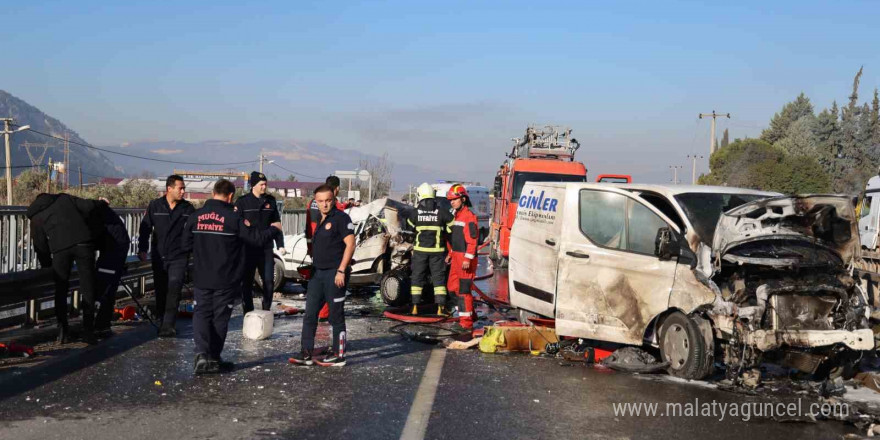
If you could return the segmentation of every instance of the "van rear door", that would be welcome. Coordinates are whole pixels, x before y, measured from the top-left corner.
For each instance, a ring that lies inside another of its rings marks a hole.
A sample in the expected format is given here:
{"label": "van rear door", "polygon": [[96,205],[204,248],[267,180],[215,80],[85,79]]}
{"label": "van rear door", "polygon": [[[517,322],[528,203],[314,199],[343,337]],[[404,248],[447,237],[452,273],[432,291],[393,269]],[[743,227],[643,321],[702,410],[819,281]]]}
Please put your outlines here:
{"label": "van rear door", "polygon": [[563,213],[562,206],[565,189],[564,183],[529,183],[524,186],[517,204],[516,216],[510,239],[509,270],[509,289],[511,305],[548,317],[554,317],[556,289],[558,250],[562,240],[561,229]]}

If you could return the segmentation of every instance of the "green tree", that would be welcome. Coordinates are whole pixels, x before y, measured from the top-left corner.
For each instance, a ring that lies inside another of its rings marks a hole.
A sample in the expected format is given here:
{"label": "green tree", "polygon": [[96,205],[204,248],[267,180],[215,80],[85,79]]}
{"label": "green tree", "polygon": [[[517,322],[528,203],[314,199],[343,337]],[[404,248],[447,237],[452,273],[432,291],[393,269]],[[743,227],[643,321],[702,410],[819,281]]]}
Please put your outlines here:
{"label": "green tree", "polygon": [[831,189],[831,179],[816,159],[806,155],[790,155],[783,149],[762,140],[748,138],[743,140],[737,139],[726,148],[720,149],[710,157],[710,173],[700,177],[700,184],[707,184],[751,188],[755,189],[780,192],[788,194],[827,192]]}
{"label": "green tree", "polygon": [[725,128],[720,145],[721,148],[727,147],[729,144],[729,133],[727,128]]}
{"label": "green tree", "polygon": [[802,117],[790,125],[786,133],[785,137],[777,141],[774,145],[784,150],[791,155],[817,157],[819,150],[815,132],[818,122],[816,117],[811,114]]}
{"label": "green tree", "polygon": [[880,96],[878,96],[878,90],[876,87],[874,90],[874,95],[872,103],[871,118],[871,142],[873,145],[880,144]]}
{"label": "green tree", "polygon": [[784,105],[782,110],[774,115],[768,128],[762,131],[760,139],[771,144],[772,144],[785,137],[791,124],[803,117],[809,115],[814,115],[814,111],[813,106],[808,97],[802,92],[795,100]]}

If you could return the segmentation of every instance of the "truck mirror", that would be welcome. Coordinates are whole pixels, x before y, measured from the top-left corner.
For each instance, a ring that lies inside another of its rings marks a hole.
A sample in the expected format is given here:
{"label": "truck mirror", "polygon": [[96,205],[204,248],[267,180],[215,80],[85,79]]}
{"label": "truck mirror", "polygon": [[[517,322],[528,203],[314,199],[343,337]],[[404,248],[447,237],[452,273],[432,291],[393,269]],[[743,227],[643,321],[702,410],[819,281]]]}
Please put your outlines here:
{"label": "truck mirror", "polygon": [[494,182],[493,192],[496,199],[500,199],[502,190],[503,182],[501,176],[496,176]]}
{"label": "truck mirror", "polygon": [[668,227],[662,227],[658,229],[655,241],[655,254],[660,260],[665,261],[670,260],[674,257],[680,255],[680,247],[678,241],[674,236],[673,231]]}

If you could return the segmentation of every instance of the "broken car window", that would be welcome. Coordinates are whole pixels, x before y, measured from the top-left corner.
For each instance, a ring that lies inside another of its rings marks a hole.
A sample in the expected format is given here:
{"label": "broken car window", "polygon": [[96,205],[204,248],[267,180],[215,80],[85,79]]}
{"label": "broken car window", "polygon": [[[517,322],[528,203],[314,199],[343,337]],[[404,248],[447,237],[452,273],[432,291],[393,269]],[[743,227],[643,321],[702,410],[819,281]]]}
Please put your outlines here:
{"label": "broken car window", "polygon": [[624,249],[626,245],[626,197],[619,194],[602,191],[580,190],[580,229],[590,240],[601,246],[619,249]]}
{"label": "broken car window", "polygon": [[668,226],[665,221],[647,208],[634,200],[630,200],[629,222],[628,233],[628,250],[639,253],[650,255],[654,255],[655,251],[655,242],[657,235],[659,229]]}
{"label": "broken car window", "polygon": [[700,193],[684,193],[675,196],[693,227],[696,234],[704,244],[711,246],[718,221],[722,213],[749,202],[766,198],[768,196],[748,194]]}

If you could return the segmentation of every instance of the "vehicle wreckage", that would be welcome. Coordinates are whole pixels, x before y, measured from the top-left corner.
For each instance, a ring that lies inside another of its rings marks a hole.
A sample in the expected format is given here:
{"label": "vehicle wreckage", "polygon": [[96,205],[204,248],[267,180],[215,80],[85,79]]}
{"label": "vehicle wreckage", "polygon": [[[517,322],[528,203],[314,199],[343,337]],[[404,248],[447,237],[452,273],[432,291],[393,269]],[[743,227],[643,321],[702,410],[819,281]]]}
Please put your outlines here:
{"label": "vehicle wreckage", "polygon": [[[363,287],[376,284],[392,275],[399,277],[401,272],[408,273],[412,249],[412,234],[406,230],[406,217],[413,207],[389,198],[382,198],[365,205],[346,210],[355,226],[355,250],[352,263],[352,270],[349,286],[353,288]],[[312,262],[308,252],[307,240],[304,233],[285,236],[285,252],[284,256],[276,250],[275,260],[282,262],[283,279],[275,284],[289,280],[305,284],[308,280],[308,270]],[[276,263],[276,281],[280,271]]]}
{"label": "vehicle wreckage", "polygon": [[670,374],[694,380],[712,374],[717,359],[724,364],[730,379],[768,359],[818,376],[841,366],[846,375],[864,351],[874,349],[874,336],[869,324],[870,307],[866,292],[852,276],[853,264],[860,256],[859,236],[852,203],[848,197],[819,195],[792,197],[737,188],[692,186],[529,183],[523,192],[512,237],[509,282],[511,304],[527,313],[555,318],[559,335],[626,344],[658,347]]}

